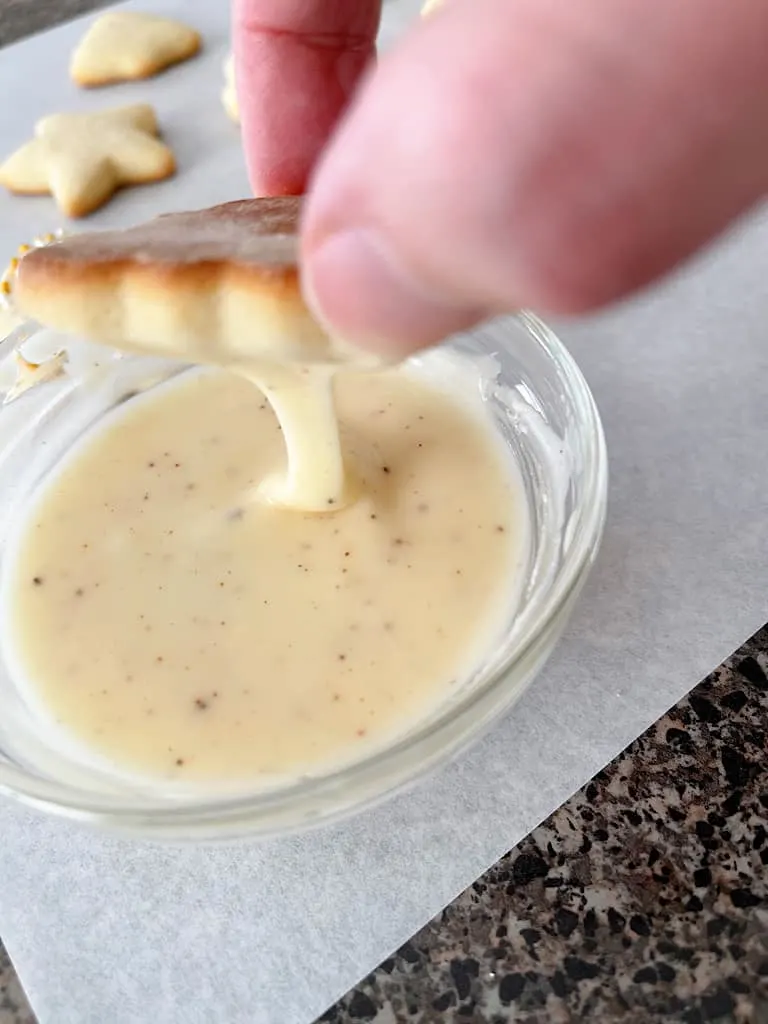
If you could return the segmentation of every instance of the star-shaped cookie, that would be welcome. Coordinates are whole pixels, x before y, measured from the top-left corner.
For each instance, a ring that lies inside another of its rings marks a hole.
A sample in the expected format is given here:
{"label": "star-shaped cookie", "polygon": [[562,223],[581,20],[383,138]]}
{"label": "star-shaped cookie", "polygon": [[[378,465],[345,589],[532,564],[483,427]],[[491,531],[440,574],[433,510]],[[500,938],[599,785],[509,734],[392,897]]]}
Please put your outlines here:
{"label": "star-shaped cookie", "polygon": [[100,86],[116,82],[148,78],[171,65],[185,60],[197,53],[200,47],[200,35],[193,29],[178,21],[132,11],[111,11],[97,18],[91,25],[74,52],[70,64],[70,75],[77,84],[84,87]]}
{"label": "star-shaped cookie", "polygon": [[168,214],[128,229],[76,233],[26,253],[18,264],[13,286],[13,301],[20,314],[52,329],[130,351],[206,363],[233,365],[257,361],[317,363],[360,362],[366,358],[342,340],[328,334],[307,309],[301,289],[298,264],[301,197],[267,197],[234,201],[203,210]]}
{"label": "star-shaped cookie", "polygon": [[145,103],[91,113],[54,114],[42,119],[35,127],[35,137],[15,151],[0,167],[0,184],[19,194],[52,194],[61,210],[70,217],[82,217],[104,204],[119,187],[162,180],[175,172],[175,161],[172,151],[158,139],[158,126],[153,108]]}

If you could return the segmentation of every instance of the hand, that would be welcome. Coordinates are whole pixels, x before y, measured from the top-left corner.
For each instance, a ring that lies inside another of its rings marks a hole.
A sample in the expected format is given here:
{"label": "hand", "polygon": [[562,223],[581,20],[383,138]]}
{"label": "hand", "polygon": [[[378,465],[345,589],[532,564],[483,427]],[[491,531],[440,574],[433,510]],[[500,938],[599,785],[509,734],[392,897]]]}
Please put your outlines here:
{"label": "hand", "polygon": [[623,0],[452,0],[420,24],[371,73],[363,74],[373,54],[379,0],[236,0],[235,46],[245,148],[254,189],[259,192],[309,191],[302,241],[305,284],[316,309],[335,330],[361,345],[398,353],[430,344],[489,315],[521,306],[561,313],[580,313],[617,299],[660,276],[717,234],[768,190],[768,3],[758,0],[677,0],[661,3]]}

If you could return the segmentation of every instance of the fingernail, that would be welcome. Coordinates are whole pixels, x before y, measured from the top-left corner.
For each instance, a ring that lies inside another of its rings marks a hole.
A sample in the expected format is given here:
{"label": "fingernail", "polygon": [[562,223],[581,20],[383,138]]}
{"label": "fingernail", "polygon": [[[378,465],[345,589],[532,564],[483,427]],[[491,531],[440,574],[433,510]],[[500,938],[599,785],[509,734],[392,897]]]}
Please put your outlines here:
{"label": "fingernail", "polygon": [[303,283],[307,300],[316,316],[334,333],[353,345],[385,355],[401,355],[438,342],[476,321],[477,317],[460,305],[443,301],[428,291],[403,264],[379,235],[367,229],[352,229],[330,236],[304,257]]}

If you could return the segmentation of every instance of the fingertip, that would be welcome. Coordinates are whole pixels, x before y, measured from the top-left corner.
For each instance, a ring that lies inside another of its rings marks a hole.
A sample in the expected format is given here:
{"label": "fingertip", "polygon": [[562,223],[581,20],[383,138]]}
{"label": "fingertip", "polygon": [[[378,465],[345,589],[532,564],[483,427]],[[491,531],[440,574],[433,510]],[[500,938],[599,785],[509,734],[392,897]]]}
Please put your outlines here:
{"label": "fingertip", "polygon": [[425,347],[439,343],[454,333],[466,329],[484,317],[482,311],[430,292],[381,235],[365,228],[354,228],[328,237],[307,252],[303,260],[303,286],[307,300],[317,317],[335,334],[356,347],[391,358],[401,358]]}
{"label": "fingertip", "polygon": [[408,344],[431,343],[439,330],[473,306],[498,312],[524,305],[546,312],[581,314],[628,296],[678,265],[764,195],[768,171],[768,135],[760,130],[766,111],[764,40],[768,7],[754,3],[731,10],[717,0],[701,0],[702,12],[677,4],[651,11],[645,0],[595,0],[584,9],[552,0],[455,0],[437,16],[424,19],[383,61],[356,101],[312,176],[305,227],[307,253],[342,231],[377,229],[439,308],[417,318],[414,304],[384,290],[377,271],[358,283],[355,268],[312,270],[317,299],[329,318],[365,337],[368,308],[373,339],[391,337],[380,325],[385,319]]}
{"label": "fingertip", "polygon": [[243,145],[251,186],[256,195],[300,194],[305,189],[308,176],[364,70],[373,57],[380,0],[251,0],[235,0],[233,16],[233,46]]}

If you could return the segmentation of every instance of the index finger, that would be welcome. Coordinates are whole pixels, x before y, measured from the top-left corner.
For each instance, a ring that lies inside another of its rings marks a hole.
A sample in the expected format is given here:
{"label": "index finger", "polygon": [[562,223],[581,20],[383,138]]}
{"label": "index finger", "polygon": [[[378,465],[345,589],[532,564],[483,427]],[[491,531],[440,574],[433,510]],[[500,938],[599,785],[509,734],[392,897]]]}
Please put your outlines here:
{"label": "index finger", "polygon": [[246,160],[252,187],[256,195],[300,194],[304,189],[308,175],[368,62],[373,58],[382,0],[234,0],[233,24],[235,71]]}

